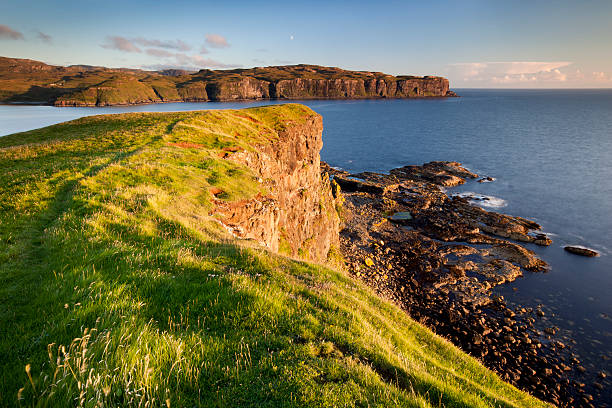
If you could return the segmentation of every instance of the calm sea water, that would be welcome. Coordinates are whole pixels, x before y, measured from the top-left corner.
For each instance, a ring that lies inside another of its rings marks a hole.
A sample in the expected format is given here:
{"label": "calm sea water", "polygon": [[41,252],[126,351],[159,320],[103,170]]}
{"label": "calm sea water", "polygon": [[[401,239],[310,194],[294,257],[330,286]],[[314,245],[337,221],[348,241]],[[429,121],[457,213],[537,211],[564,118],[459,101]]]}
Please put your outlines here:
{"label": "calm sea water", "polygon": [[[531,273],[500,290],[508,301],[530,306],[544,305],[547,316],[543,326],[556,325],[575,344],[586,369],[612,371],[612,90],[458,90],[461,98],[417,100],[304,101],[323,116],[325,128],[322,158],[332,165],[351,171],[386,171],[394,167],[436,160],[458,161],[480,174],[495,177],[494,183],[469,183],[454,190],[469,191],[498,198],[496,210],[533,219],[542,225],[544,231],[553,234],[554,244],[547,248],[530,247],[552,266],[548,273]],[[60,108],[37,106],[0,106],[0,135],[36,128],[87,115],[136,111],[168,111],[246,107],[277,102],[263,101],[250,103],[185,103],[103,108]],[[583,258],[563,251],[565,244],[585,245],[601,252],[600,258]]]}

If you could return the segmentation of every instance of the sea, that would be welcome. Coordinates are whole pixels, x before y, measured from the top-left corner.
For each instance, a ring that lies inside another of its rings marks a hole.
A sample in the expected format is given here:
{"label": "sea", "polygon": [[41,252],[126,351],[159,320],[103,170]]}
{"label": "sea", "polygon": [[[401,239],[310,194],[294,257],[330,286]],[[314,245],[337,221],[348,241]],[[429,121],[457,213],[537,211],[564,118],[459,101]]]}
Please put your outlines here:
{"label": "sea", "polygon": [[[376,100],[329,100],[295,101],[309,106],[324,117],[322,161],[351,172],[369,171],[386,172],[395,167],[440,160],[457,161],[480,175],[494,178],[495,182],[485,183],[469,182],[462,186],[447,190],[449,194],[468,193],[489,198],[477,202],[487,209],[527,218],[538,222],[554,241],[550,247],[527,245],[551,266],[547,272],[528,273],[497,291],[508,303],[528,307],[541,306],[546,315],[539,322],[540,328],[556,326],[565,342],[572,347],[595,382],[599,371],[612,376],[612,90],[542,90],[456,89],[460,98]],[[283,103],[279,101],[173,103],[120,107],[81,108],[13,105],[0,105],[0,136],[33,129],[89,115],[151,111],[175,111],[238,108]],[[564,245],[581,245],[597,250],[601,256],[594,258],[581,257],[564,251]]]}

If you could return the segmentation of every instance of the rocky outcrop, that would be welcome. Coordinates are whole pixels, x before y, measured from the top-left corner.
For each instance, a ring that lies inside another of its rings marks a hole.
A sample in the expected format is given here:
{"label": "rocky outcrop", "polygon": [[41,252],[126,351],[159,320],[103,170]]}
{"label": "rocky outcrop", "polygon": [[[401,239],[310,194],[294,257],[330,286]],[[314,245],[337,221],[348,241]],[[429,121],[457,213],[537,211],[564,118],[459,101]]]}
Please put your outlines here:
{"label": "rocky outcrop", "polygon": [[578,255],[589,257],[597,257],[600,255],[597,251],[587,248],[579,246],[566,246],[564,247],[565,251]]}
{"label": "rocky outcrop", "polygon": [[320,158],[319,153],[322,146],[322,118],[311,110],[303,123],[288,123],[278,133],[278,138],[272,143],[259,146],[252,151],[240,151],[228,156],[230,160],[237,161],[253,169],[267,188],[268,194],[260,194],[252,199],[233,203],[229,203],[219,200],[213,212],[229,230],[239,237],[255,239],[273,251],[321,263],[327,259],[329,251],[339,247],[339,218],[336,208],[336,200],[332,194],[329,177],[320,173]]}
{"label": "rocky outcrop", "polygon": [[209,100],[207,90],[207,86],[206,82],[190,82],[178,87],[177,90],[178,94],[180,97],[179,99],[186,102],[204,102]]}
{"label": "rocky outcrop", "polygon": [[576,380],[570,372],[574,369],[580,370],[579,361],[570,356],[571,347],[563,336],[554,337],[557,329],[550,326],[542,310],[509,305],[502,297],[495,294],[495,288],[513,282],[525,274],[547,270],[547,264],[532,251],[522,246],[524,242],[550,246],[551,241],[535,222],[522,218],[484,210],[465,197],[449,195],[445,189],[479,177],[456,162],[432,162],[419,166],[407,166],[391,170],[389,174],[367,172],[352,174],[324,166],[324,171],[331,173],[342,190],[344,223],[340,235],[341,251],[350,273],[403,307],[410,315],[467,352],[475,356],[509,382],[561,407],[579,406],[576,402],[585,397],[583,379]]}
{"label": "rocky outcrop", "polygon": [[209,99],[213,101],[247,100],[254,99],[269,99],[270,95],[269,93],[270,83],[266,81],[260,80],[250,77],[245,77],[238,80],[232,81],[227,81],[211,82],[206,85],[206,89]]}

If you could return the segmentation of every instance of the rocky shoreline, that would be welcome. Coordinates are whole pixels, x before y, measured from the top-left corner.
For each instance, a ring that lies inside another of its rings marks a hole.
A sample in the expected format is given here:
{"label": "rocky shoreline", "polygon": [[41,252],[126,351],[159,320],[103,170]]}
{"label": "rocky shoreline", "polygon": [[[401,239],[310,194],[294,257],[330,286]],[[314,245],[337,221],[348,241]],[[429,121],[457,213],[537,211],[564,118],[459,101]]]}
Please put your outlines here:
{"label": "rocky shoreline", "polygon": [[[455,162],[433,162],[420,166],[408,166],[391,170],[389,174],[371,173],[350,174],[322,163],[322,171],[331,178],[336,198],[341,197],[343,225],[340,235],[341,249],[348,271],[372,287],[379,293],[395,301],[414,318],[477,358],[507,381],[540,398],[562,407],[599,406],[603,391],[611,386],[603,371],[597,381],[586,384],[583,367],[567,341],[556,337],[557,327],[547,327],[541,330],[545,312],[539,308],[510,307],[502,297],[493,295],[494,287],[511,282],[525,274],[546,272],[548,265],[523,244],[548,245],[552,242],[534,221],[487,211],[470,203],[468,198],[448,195],[445,189],[479,177]],[[492,177],[483,177],[481,181],[493,181]]]}

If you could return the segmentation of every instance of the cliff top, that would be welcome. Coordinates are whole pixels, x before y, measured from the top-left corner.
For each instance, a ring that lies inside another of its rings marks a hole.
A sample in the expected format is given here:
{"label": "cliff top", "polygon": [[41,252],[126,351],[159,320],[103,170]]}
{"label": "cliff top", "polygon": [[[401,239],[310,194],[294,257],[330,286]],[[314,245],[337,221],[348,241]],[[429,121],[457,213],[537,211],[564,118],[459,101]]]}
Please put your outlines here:
{"label": "cliff top", "polygon": [[305,79],[321,79],[325,80],[346,79],[360,79],[364,80],[379,79],[394,81],[405,79],[412,79],[433,78],[435,77],[405,76],[395,76],[380,72],[358,71],[347,70],[335,67],[328,67],[315,65],[301,64],[295,65],[257,67],[245,69],[211,70],[201,70],[195,75],[200,77],[217,79],[224,78],[231,78],[234,76],[248,76],[267,81],[273,82],[283,80],[288,80],[300,78]]}
{"label": "cliff top", "polygon": [[396,76],[379,72],[345,70],[337,67],[329,67],[307,64],[302,64],[232,69],[215,70],[203,69],[197,72],[180,69],[169,69],[154,71],[124,68],[109,68],[100,66],[82,65],[59,66],[51,65],[36,60],[5,57],[0,56],[0,73],[5,76],[18,73],[38,73],[42,72],[51,73],[84,73],[94,71],[121,73],[137,75],[162,75],[169,76],[212,75],[225,76],[229,78],[233,75],[250,76],[269,81],[300,78],[315,79],[388,79],[392,80],[422,78],[422,76],[412,76],[408,75]]}
{"label": "cliff top", "polygon": [[81,397],[114,406],[167,401],[172,406],[252,406],[264,403],[270,406],[473,406],[538,407],[546,405],[505,383],[478,362],[411,319],[398,308],[340,271],[275,255],[250,242],[235,240],[209,214],[213,187],[225,192],[221,199],[230,203],[264,193],[252,170],[224,157],[239,148],[255,150],[276,140],[282,132],[317,115],[302,105],[280,105],[244,110],[125,114],[90,117],[0,138],[0,294],[5,311],[0,318],[1,406],[17,405],[17,392],[25,405],[67,406]]}

